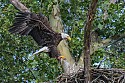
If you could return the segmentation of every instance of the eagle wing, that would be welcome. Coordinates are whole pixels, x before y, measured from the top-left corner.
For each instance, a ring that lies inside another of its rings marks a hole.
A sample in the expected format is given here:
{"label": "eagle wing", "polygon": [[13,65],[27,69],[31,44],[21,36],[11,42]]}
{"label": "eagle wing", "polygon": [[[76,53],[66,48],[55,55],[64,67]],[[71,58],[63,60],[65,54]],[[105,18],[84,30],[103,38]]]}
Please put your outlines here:
{"label": "eagle wing", "polygon": [[14,24],[12,26],[10,30],[8,30],[12,33],[17,33],[23,35],[31,35],[33,38],[38,44],[38,45],[43,46],[53,45],[55,44],[54,41],[54,39],[55,41],[54,36],[58,34],[57,33],[53,31],[47,18],[47,17],[44,16],[40,14],[38,14],[26,12],[22,13],[24,12],[20,12],[20,13],[17,14],[19,15],[16,15]]}

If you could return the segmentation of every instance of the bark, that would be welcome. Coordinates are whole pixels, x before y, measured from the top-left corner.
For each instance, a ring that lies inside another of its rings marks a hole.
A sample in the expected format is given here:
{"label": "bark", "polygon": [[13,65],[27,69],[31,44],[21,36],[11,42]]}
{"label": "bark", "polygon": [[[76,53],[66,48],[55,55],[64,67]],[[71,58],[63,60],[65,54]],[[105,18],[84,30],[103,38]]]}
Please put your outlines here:
{"label": "bark", "polygon": [[84,50],[84,58],[83,56],[84,60],[84,71],[85,71],[84,75],[85,79],[85,83],[90,83],[90,50],[91,38],[90,34],[91,36],[92,26],[92,22],[94,19],[94,17],[95,13],[98,0],[92,0],[92,1],[89,8],[88,12],[87,19],[84,31],[84,47],[85,45]]}
{"label": "bark", "polygon": [[22,12],[29,12],[31,11],[18,0],[10,0],[10,1],[14,6],[15,8]]}
{"label": "bark", "polygon": [[[63,68],[65,73],[69,73],[74,72],[72,70],[74,62],[75,64],[74,60],[71,55],[69,51],[69,48],[67,43],[64,39],[63,42],[62,40],[58,46],[58,48],[61,54],[62,55],[66,57],[66,60],[63,60],[62,63]],[[60,11],[58,3],[58,0],[56,1],[57,3],[58,4],[54,5],[53,4],[52,13],[50,16],[50,23],[54,31],[62,33],[60,32],[63,32],[63,26],[60,16]]]}

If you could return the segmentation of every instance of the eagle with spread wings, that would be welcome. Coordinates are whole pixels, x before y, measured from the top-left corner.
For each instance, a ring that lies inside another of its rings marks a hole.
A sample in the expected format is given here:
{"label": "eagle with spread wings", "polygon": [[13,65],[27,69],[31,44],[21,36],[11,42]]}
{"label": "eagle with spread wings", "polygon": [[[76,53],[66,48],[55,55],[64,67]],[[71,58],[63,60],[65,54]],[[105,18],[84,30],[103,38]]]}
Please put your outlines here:
{"label": "eagle with spread wings", "polygon": [[9,32],[14,33],[16,33],[22,35],[29,35],[33,37],[33,38],[36,42],[41,48],[40,50],[34,53],[35,54],[39,53],[40,52],[47,52],[51,58],[58,58],[60,55],[59,50],[58,52],[57,47],[61,40],[65,40],[66,39],[71,40],[70,36],[68,34],[62,33],[58,33],[52,30],[52,27],[51,27],[47,17],[39,13],[39,14],[28,12],[20,12],[15,16],[15,20],[13,24],[9,30]]}

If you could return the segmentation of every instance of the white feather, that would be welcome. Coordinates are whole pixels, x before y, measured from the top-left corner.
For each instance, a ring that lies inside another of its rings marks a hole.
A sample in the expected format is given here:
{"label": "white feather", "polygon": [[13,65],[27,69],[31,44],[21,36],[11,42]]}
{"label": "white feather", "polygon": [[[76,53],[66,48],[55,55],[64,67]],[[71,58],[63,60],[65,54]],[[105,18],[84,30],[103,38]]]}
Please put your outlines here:
{"label": "white feather", "polygon": [[33,54],[33,55],[37,54],[41,52],[49,52],[49,48],[45,46],[45,47],[42,48],[34,53]]}

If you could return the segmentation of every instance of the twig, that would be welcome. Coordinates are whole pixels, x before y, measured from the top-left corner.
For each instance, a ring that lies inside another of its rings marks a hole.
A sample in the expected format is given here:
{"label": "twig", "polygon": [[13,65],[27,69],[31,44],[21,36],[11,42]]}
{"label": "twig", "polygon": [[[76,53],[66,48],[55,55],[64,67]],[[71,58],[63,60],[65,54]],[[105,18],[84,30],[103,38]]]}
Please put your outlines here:
{"label": "twig", "polygon": [[91,83],[96,82],[98,78],[99,79],[101,76],[100,74],[98,77],[94,79]]}

